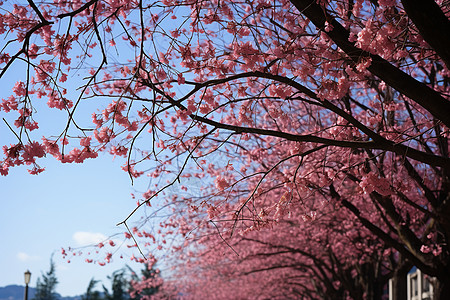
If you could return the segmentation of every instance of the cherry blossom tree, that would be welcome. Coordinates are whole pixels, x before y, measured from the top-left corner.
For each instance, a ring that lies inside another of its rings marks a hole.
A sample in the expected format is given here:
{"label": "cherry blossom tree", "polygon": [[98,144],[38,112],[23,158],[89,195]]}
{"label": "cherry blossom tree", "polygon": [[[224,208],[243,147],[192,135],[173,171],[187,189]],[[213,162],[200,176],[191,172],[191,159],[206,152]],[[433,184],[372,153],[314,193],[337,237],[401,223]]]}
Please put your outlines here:
{"label": "cherry blossom tree", "polygon": [[[293,299],[297,298],[316,299],[381,299],[383,292],[392,269],[385,257],[391,255],[390,250],[378,242],[365,230],[353,224],[356,220],[349,215],[337,214],[338,210],[328,207],[313,218],[305,216],[301,219],[289,218],[277,224],[276,229],[264,228],[242,235],[237,235],[232,239],[227,239],[230,249],[225,249],[220,246],[223,242],[217,234],[211,234],[201,239],[202,251],[197,251],[188,256],[188,267],[179,268],[179,276],[188,280],[182,293],[193,299],[261,299]],[[203,286],[214,286],[214,289],[200,288]],[[334,231],[329,230],[329,225],[334,225]]]}
{"label": "cherry blossom tree", "polygon": [[[130,216],[143,207],[163,203],[173,209],[174,216],[162,225],[167,235],[173,232],[185,236],[195,229],[194,238],[213,235],[227,247],[239,249],[249,243],[257,249],[250,256],[290,247],[289,259],[299,260],[296,266],[299,277],[316,276],[324,284],[333,279],[330,290],[351,292],[344,284],[351,281],[330,265],[341,265],[345,269],[369,262],[364,255],[381,258],[379,271],[395,274],[414,265],[436,280],[437,299],[447,299],[450,294],[450,206],[449,111],[450,26],[448,2],[428,0],[373,0],[210,1],[169,0],[149,2],[140,0],[38,1],[1,1],[0,30],[6,41],[0,52],[0,78],[10,84],[11,95],[5,96],[0,104],[5,128],[9,128],[17,141],[3,147],[0,173],[5,176],[13,166],[28,165],[30,174],[42,173],[41,157],[52,156],[64,163],[81,163],[103,151],[122,158],[132,181],[146,173],[150,179],[149,187]],[[311,249],[302,254],[297,243],[278,239],[289,235],[293,238],[311,240],[306,231],[319,232],[322,240],[311,243]],[[356,258],[352,262],[337,248],[343,232],[355,230],[344,244]],[[44,113],[66,120],[52,125],[43,138],[39,127],[52,119],[39,117]],[[309,284],[302,289],[312,297],[321,297]],[[314,258],[327,270],[321,275]],[[364,273],[348,271],[353,280]],[[255,272],[243,266],[238,272]],[[215,243],[204,243],[206,250]],[[320,250],[326,244],[331,251]],[[129,217],[120,224],[128,225]]]}

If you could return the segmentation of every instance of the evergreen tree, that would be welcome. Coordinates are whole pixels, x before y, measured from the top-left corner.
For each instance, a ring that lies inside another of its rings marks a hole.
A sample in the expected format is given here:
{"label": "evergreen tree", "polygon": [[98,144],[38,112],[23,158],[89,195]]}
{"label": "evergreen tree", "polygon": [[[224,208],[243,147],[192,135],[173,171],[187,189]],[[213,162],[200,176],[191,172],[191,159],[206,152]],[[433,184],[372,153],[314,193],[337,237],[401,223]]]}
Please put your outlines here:
{"label": "evergreen tree", "polygon": [[103,299],[99,291],[94,291],[94,289],[96,285],[99,281],[98,280],[94,280],[94,278],[92,278],[89,283],[88,287],[85,294],[80,298],[83,300],[101,300]]}
{"label": "evergreen tree", "polygon": [[50,270],[46,274],[42,274],[37,280],[36,293],[33,300],[54,300],[59,299],[55,291],[58,281],[55,274],[55,265],[52,257],[50,260]]}
{"label": "evergreen tree", "polygon": [[[159,270],[154,267],[154,263],[145,263],[145,267],[141,271],[142,276],[140,277],[128,266],[127,266],[131,273],[132,279],[132,283],[130,289],[131,299],[136,300],[142,299],[145,296],[149,296],[157,294],[161,287],[163,283]],[[135,288],[133,283],[139,283],[145,281],[148,287],[141,290]],[[133,293],[134,289],[135,291],[140,290],[137,292]]]}
{"label": "evergreen tree", "polygon": [[103,285],[104,290],[105,294],[105,300],[126,300],[130,299],[129,292],[128,294],[129,288],[129,283],[125,275],[125,270],[121,269],[123,270],[118,270],[114,272],[113,272],[112,276],[108,276],[108,278],[112,280],[112,284],[111,289],[112,289],[112,293],[110,293],[108,289]]}

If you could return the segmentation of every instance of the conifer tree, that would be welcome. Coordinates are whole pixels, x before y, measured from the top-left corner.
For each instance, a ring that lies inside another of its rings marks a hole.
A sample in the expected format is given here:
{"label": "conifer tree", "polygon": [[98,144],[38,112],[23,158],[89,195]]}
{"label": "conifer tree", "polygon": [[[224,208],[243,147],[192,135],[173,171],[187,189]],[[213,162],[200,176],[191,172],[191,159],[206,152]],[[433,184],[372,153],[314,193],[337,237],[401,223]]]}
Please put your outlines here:
{"label": "conifer tree", "polygon": [[125,275],[125,270],[121,269],[123,270],[118,270],[114,272],[113,272],[112,276],[108,276],[108,278],[112,280],[111,287],[111,294],[109,291],[103,284],[103,286],[105,294],[105,300],[126,300],[130,299],[128,292],[128,282]]}
{"label": "conifer tree", "polygon": [[95,291],[94,289],[96,285],[99,281],[92,278],[89,283],[85,295],[84,295],[80,298],[83,300],[101,300],[102,298],[99,291]]}
{"label": "conifer tree", "polygon": [[33,299],[36,300],[55,300],[58,298],[55,291],[57,283],[58,285],[58,280],[55,274],[55,264],[52,257],[50,260],[50,270],[37,279],[36,293]]}

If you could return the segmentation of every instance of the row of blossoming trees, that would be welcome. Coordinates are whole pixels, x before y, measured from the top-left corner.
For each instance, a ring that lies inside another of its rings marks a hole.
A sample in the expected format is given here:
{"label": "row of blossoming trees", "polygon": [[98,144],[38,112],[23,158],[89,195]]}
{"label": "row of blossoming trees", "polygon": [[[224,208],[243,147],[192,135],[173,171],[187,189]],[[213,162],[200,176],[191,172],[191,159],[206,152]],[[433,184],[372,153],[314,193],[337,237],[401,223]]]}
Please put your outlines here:
{"label": "row of blossoming trees", "polygon": [[[1,1],[0,32],[5,39],[0,55],[0,76],[5,85],[13,80],[11,93],[3,98],[0,107],[5,127],[12,131],[15,142],[4,146],[0,169],[3,176],[13,167],[26,164],[33,175],[44,171],[41,157],[52,156],[64,163],[80,163],[105,151],[122,158],[132,181],[146,173],[150,187],[130,216],[146,208],[155,212],[159,204],[171,210],[171,216],[161,223],[162,244],[170,244],[172,257],[177,263],[173,278],[167,282],[176,297],[199,299],[276,299],[295,298],[316,299],[379,299],[389,278],[393,280],[395,298],[406,297],[405,275],[413,265],[433,279],[437,300],[450,297],[450,166],[448,137],[450,122],[449,82],[450,56],[450,5],[445,0],[296,0],[266,1],[174,0],[152,1],[133,0],[27,1]],[[143,227],[131,231],[142,249],[156,241]],[[52,124],[51,132],[40,133],[39,125],[51,122],[53,114],[65,122]]]}

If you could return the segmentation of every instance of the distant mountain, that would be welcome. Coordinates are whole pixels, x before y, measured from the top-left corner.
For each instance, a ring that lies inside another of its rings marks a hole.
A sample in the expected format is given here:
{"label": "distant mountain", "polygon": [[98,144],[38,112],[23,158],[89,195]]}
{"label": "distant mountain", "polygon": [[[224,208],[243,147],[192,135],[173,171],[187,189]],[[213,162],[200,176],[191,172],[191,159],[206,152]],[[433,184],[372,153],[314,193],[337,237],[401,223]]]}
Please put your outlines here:
{"label": "distant mountain", "polygon": [[[24,291],[25,287],[24,286],[14,285],[10,285],[5,287],[0,287],[0,300],[23,300],[24,298]],[[35,288],[33,288],[29,287],[28,299],[32,299],[35,293]]]}
{"label": "distant mountain", "polygon": [[[0,300],[24,300],[24,292],[25,288],[24,286],[14,285],[9,285],[5,287],[0,287]],[[64,297],[58,294],[57,295],[59,300],[81,300],[81,296],[68,297]],[[29,300],[33,299],[34,296],[36,292],[36,288],[29,287],[28,294],[28,298]]]}

